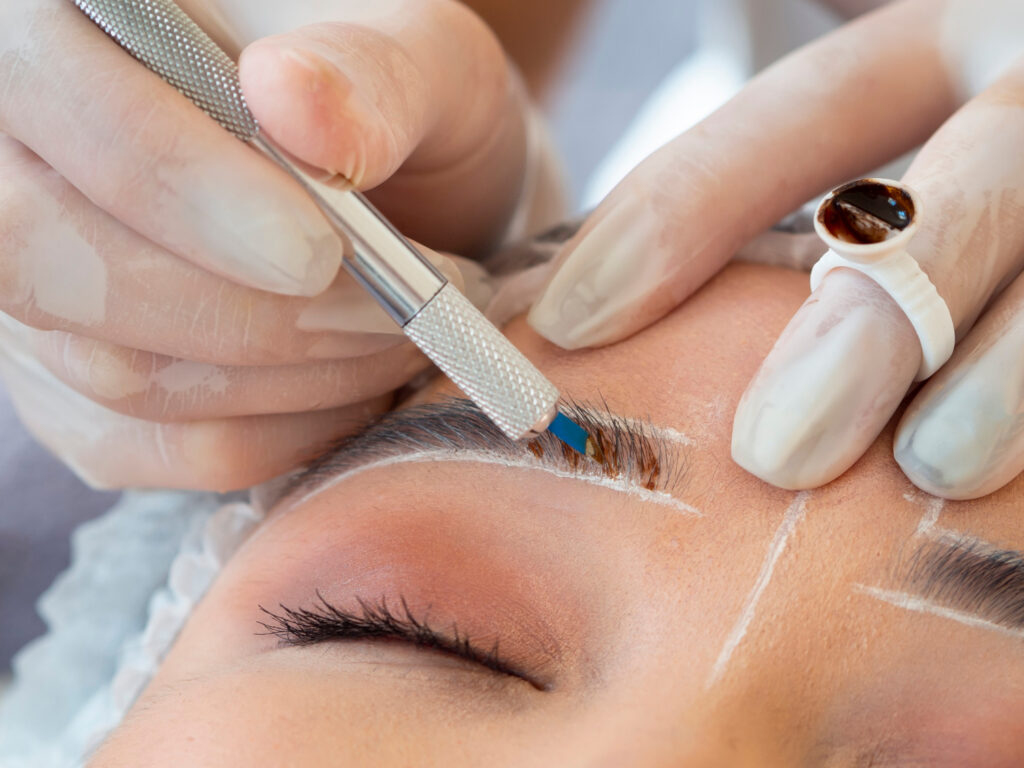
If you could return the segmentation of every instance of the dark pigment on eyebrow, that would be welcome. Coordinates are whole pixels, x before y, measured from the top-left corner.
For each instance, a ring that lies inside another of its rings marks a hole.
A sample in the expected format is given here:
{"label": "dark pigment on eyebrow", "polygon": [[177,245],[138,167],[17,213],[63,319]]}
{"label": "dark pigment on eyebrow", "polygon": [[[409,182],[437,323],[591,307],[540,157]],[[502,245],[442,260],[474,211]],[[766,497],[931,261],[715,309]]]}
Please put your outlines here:
{"label": "dark pigment on eyebrow", "polygon": [[[649,490],[655,490],[661,477],[661,462],[658,453],[645,442],[637,450],[635,445],[630,457],[633,464],[628,468],[624,465],[622,448],[612,430],[591,421],[588,430],[593,449],[593,455],[583,455],[563,443],[552,444],[547,442],[548,449],[557,450],[565,462],[575,471],[587,468],[595,463],[601,467],[604,475],[610,478],[616,478],[631,474],[638,476],[639,484]],[[544,457],[546,448],[544,442],[537,438],[528,443],[529,450],[538,458]]]}

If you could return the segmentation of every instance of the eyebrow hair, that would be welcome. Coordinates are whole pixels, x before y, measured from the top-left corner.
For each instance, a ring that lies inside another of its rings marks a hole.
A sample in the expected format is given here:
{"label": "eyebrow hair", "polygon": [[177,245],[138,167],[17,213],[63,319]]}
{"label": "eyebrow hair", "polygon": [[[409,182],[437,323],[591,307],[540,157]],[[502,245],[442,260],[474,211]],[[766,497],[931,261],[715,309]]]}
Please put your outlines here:
{"label": "eyebrow hair", "polygon": [[993,548],[970,536],[946,536],[924,542],[911,556],[897,565],[897,574],[905,589],[938,605],[977,617],[1010,630],[1024,630],[1024,554],[1018,551]]}
{"label": "eyebrow hair", "polygon": [[476,452],[510,460],[530,458],[539,466],[575,477],[601,477],[618,479],[651,492],[662,492],[672,487],[683,474],[683,460],[679,452],[670,448],[670,441],[645,420],[619,417],[611,413],[605,404],[593,406],[573,402],[560,404],[560,410],[586,430],[597,442],[604,457],[601,463],[577,453],[546,431],[532,440],[511,441],[468,399],[451,398],[435,403],[421,405],[385,414],[355,436],[339,441],[292,479],[283,490],[282,499],[312,490],[339,476],[367,465],[414,454],[447,452],[456,453]]}

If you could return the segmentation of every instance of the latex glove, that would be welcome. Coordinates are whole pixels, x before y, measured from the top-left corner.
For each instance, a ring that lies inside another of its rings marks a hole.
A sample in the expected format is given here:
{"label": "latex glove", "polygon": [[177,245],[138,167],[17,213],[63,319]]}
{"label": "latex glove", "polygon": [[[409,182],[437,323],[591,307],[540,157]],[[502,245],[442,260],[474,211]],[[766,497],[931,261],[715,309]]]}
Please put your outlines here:
{"label": "latex glove", "polygon": [[[1016,284],[986,312],[989,303],[1024,267],[1024,63],[1024,6],[1015,0],[906,0],[855,21],[770,67],[722,109],[647,159],[612,192],[562,254],[559,269],[529,316],[535,329],[568,349],[607,344],[632,334],[672,310],[718,270],[743,243],[800,204],[840,182],[859,176],[928,139],[905,180],[921,194],[923,227],[909,248],[949,305],[961,344],[955,356],[915,400],[898,430],[895,455],[912,481],[929,492],[956,498],[988,494],[1024,469],[1024,287]],[[785,329],[740,402],[733,424],[733,456],[738,463],[770,483],[795,490],[826,484],[850,467],[876,438],[909,391],[920,361],[920,346],[909,322],[891,299],[867,277],[846,269],[831,272]],[[1002,78],[956,112],[959,103],[998,77]]]}
{"label": "latex glove", "polygon": [[[91,484],[224,489],[247,486],[287,469],[389,405],[389,394],[427,364],[385,315],[339,267],[342,245],[318,210],[287,175],[216,125],[188,101],[116,46],[67,0],[5,0],[0,9],[0,287],[2,368],[20,415],[37,436]],[[499,45],[484,24],[457,2],[446,0],[370,3],[360,0],[276,2],[269,0],[189,1],[181,6],[231,53],[241,52],[241,79],[249,104],[265,130],[298,157],[347,176],[369,195],[410,236],[434,248],[473,254],[501,238],[524,186],[525,99]],[[427,251],[444,273],[472,296],[484,282],[477,264]]]}

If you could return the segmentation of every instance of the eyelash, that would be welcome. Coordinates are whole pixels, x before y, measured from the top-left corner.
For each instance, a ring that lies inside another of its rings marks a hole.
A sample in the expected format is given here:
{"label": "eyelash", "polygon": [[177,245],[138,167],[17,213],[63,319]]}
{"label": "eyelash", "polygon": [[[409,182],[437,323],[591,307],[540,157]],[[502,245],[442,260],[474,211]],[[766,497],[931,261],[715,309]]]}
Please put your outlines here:
{"label": "eyelash", "polygon": [[357,596],[359,611],[349,611],[330,604],[317,590],[317,603],[310,609],[293,609],[279,604],[280,613],[258,606],[268,620],[258,622],[265,630],[256,634],[276,636],[283,645],[304,646],[336,640],[394,639],[454,656],[486,668],[496,673],[519,678],[536,685],[529,677],[499,656],[497,640],[489,650],[484,650],[476,645],[453,624],[449,633],[440,632],[413,614],[404,597],[399,598],[400,609],[394,611],[385,598],[374,604]]}

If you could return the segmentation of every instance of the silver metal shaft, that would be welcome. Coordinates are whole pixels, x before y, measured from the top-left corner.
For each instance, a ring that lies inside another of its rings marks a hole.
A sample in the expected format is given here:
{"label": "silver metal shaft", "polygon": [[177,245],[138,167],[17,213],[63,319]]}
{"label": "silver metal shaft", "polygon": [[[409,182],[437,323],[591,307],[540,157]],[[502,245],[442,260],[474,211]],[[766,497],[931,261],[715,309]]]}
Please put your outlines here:
{"label": "silver metal shaft", "polygon": [[291,157],[262,134],[247,105],[239,82],[237,64],[171,0],[72,0],[91,20],[127,51],[180,92],[232,134],[253,146],[288,172],[304,187],[348,245],[343,266],[374,296],[419,348],[513,440],[544,430],[555,416],[559,392],[474,306],[357,191],[339,177],[332,177]]}
{"label": "silver metal shaft", "polygon": [[447,283],[446,278],[402,236],[366,198],[340,177],[334,177],[293,158],[260,133],[248,142],[282,167],[305,188],[335,229],[344,235],[351,247],[346,250],[345,267],[372,294],[398,325],[404,327]]}

